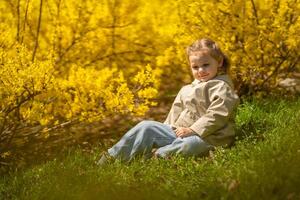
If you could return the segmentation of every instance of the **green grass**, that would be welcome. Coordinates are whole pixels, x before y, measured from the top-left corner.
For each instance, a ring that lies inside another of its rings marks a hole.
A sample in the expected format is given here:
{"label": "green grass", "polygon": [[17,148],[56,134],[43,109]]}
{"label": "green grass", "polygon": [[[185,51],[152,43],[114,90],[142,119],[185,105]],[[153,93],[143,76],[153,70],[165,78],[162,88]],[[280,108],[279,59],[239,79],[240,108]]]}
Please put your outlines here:
{"label": "green grass", "polygon": [[91,155],[87,155],[79,149],[70,151],[68,155],[62,160],[55,160],[30,168],[8,174],[0,179],[0,199],[244,199],[300,199],[300,122],[300,99],[291,101],[283,100],[251,100],[245,101],[239,108],[237,118],[237,142],[231,149],[218,148],[214,153],[213,157],[198,159],[192,158],[186,159],[179,156],[169,160],[146,160],[138,159],[129,164],[115,162],[103,168],[95,166],[94,162],[98,157],[100,149]]}

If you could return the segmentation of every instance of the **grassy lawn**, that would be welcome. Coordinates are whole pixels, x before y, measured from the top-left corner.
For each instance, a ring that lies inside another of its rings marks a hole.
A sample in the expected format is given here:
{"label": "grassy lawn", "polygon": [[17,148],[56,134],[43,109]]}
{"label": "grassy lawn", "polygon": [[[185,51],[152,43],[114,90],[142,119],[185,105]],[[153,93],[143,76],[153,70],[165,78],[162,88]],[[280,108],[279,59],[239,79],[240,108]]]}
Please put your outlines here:
{"label": "grassy lawn", "polygon": [[237,118],[237,143],[230,149],[219,148],[208,158],[189,158],[175,157],[170,160],[147,160],[137,159],[129,164],[115,162],[103,168],[93,165],[101,150],[97,149],[93,155],[87,155],[79,149],[73,150],[63,159],[55,160],[30,168],[8,174],[0,178],[0,199],[244,199],[300,199],[300,100],[262,100],[258,101],[252,100],[245,101],[239,108]]}

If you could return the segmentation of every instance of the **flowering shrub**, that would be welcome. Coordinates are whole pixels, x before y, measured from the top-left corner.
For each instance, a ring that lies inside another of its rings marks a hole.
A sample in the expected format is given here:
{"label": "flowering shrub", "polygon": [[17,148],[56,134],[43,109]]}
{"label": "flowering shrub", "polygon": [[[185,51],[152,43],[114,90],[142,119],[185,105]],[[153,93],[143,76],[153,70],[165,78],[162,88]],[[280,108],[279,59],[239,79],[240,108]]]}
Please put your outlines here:
{"label": "flowering shrub", "polygon": [[0,115],[1,129],[0,136],[6,138],[6,133],[15,132],[20,126],[33,125],[52,126],[71,121],[84,121],[91,122],[101,120],[110,115],[121,113],[125,113],[139,115],[143,115],[151,105],[154,105],[153,99],[157,96],[159,70],[154,70],[148,65],[141,71],[134,76],[132,80],[126,80],[122,72],[116,69],[104,68],[100,70],[89,68],[86,69],[75,65],[69,69],[69,73],[66,78],[57,77],[52,61],[49,58],[44,61],[35,60],[33,63],[31,60],[31,55],[25,47],[21,46],[16,48],[15,53],[6,54],[2,49],[1,54],[0,83],[0,105],[1,111]]}
{"label": "flowering shrub", "polygon": [[182,51],[182,47],[187,45],[198,38],[209,37],[218,42],[231,61],[231,75],[235,81],[237,90],[241,95],[248,94],[258,94],[262,92],[276,92],[278,83],[280,79],[291,75],[291,73],[300,70],[299,59],[298,53],[300,49],[299,45],[300,37],[297,30],[300,28],[299,11],[299,5],[297,1],[289,0],[272,1],[268,0],[249,0],[245,1],[241,0],[235,1],[230,0],[220,1],[197,1],[183,0],[179,2],[182,23],[179,37],[174,43],[173,51],[165,51],[165,60],[161,58],[159,64],[164,60],[164,66],[171,63],[166,61],[176,62],[176,68],[180,68],[187,58],[177,53]]}
{"label": "flowering shrub", "polygon": [[[230,0],[218,1],[190,0],[166,1],[154,0],[150,1],[108,0],[3,0],[0,5],[0,139],[1,145],[8,144],[16,134],[21,132],[22,127],[35,126],[41,127],[36,131],[40,134],[65,124],[100,121],[113,115],[124,114],[141,117],[150,107],[155,105],[158,94],[175,94],[183,84],[191,82],[192,78],[185,53],[185,47],[197,39],[207,37],[219,43],[221,47],[231,60],[231,74],[240,95],[249,94],[260,94],[264,92],[275,92],[280,79],[299,69],[299,15],[299,2],[292,0],[281,0],[277,1],[265,0]],[[5,153],[10,154],[1,150],[0,154]]]}

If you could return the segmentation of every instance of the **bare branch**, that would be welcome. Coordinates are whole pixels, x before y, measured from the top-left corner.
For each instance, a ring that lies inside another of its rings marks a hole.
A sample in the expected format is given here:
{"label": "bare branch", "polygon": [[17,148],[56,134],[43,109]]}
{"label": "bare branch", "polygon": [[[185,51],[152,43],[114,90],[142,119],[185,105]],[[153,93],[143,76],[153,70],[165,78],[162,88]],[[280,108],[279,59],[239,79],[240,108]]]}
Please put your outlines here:
{"label": "bare branch", "polygon": [[253,10],[254,16],[255,16],[256,24],[259,25],[259,23],[257,11],[254,1],[255,0],[251,0],[251,2]]}
{"label": "bare branch", "polygon": [[73,125],[79,122],[79,120],[77,119],[72,119],[74,120],[67,121],[57,125],[50,128],[44,129],[43,132],[48,132],[59,129],[60,128],[64,128],[68,126]]}
{"label": "bare branch", "polygon": [[3,165],[8,166],[12,164],[8,163],[0,161],[0,165]]}
{"label": "bare branch", "polygon": [[23,43],[25,32],[27,21],[28,11],[29,5],[29,1],[31,0],[27,0],[26,2],[26,6],[24,18],[23,28],[22,32],[23,30],[23,34],[21,38],[21,43]]}
{"label": "bare branch", "polygon": [[29,95],[26,97],[20,100],[17,104],[17,105],[14,106],[10,108],[9,107],[3,111],[7,114],[7,115],[13,111],[18,108],[23,104],[31,99],[35,96],[36,96],[42,92],[40,91],[36,91],[38,92],[34,92]]}
{"label": "bare branch", "polygon": [[135,23],[130,22],[132,23],[128,23],[123,25],[115,25],[117,24],[102,26],[104,25],[98,25],[98,27],[106,29],[122,28],[124,28],[134,24]]}
{"label": "bare branch", "polygon": [[13,139],[17,133],[16,129],[17,129],[19,124],[14,124],[12,128],[10,129],[11,133],[11,135],[9,135],[8,141],[6,143],[4,149],[6,149],[11,143]]}
{"label": "bare branch", "polygon": [[20,35],[20,0],[18,0],[17,3],[17,32],[16,39],[19,43]]}
{"label": "bare branch", "polygon": [[40,30],[41,22],[42,18],[42,14],[43,0],[40,0],[40,7],[39,14],[38,23],[36,37],[35,45],[32,57],[32,61],[34,61],[36,53],[38,46],[38,42]]}
{"label": "bare branch", "polygon": [[288,58],[288,52],[286,57],[281,59],[281,60],[277,65],[270,75],[262,82],[261,87],[263,87],[266,82],[272,77],[275,75],[275,74],[286,60],[287,56]]}

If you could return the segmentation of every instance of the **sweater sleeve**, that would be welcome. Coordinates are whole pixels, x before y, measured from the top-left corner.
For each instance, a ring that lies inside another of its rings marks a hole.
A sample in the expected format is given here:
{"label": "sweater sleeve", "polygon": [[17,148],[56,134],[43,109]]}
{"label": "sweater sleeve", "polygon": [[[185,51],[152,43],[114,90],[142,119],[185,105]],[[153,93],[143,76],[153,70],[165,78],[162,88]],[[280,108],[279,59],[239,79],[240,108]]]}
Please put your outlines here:
{"label": "sweater sleeve", "polygon": [[201,137],[203,138],[211,134],[224,127],[232,116],[237,106],[239,101],[238,97],[230,86],[226,82],[222,81],[212,81],[207,83],[204,89],[203,93],[205,97],[210,103],[207,110],[205,114],[200,117],[195,123],[190,126],[191,129]]}
{"label": "sweater sleeve", "polygon": [[183,109],[183,103],[181,99],[181,95],[183,88],[181,88],[181,89],[177,95],[173,103],[171,108],[165,121],[164,124],[174,125],[175,122],[178,118]]}

